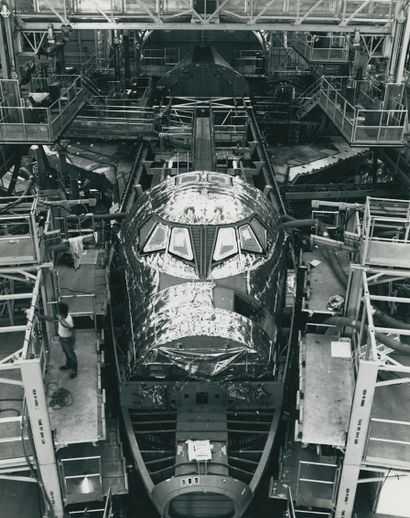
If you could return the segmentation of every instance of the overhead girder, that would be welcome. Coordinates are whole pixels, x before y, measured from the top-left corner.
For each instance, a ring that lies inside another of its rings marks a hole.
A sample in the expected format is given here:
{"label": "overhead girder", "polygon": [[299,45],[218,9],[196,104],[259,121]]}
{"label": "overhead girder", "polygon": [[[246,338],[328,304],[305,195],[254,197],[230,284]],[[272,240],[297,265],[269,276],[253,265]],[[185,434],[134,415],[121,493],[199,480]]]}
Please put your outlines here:
{"label": "overhead girder", "polygon": [[[151,23],[148,21],[124,21],[114,22],[92,21],[76,21],[70,23],[70,29],[75,30],[139,30],[143,31],[162,30],[168,31],[175,30],[182,30],[186,31],[197,30],[228,31],[266,31],[281,32],[344,33],[353,33],[359,31],[361,34],[368,35],[391,34],[392,30],[391,24],[382,25],[378,25],[376,20],[375,25],[365,24],[359,24],[344,26],[329,22],[319,23],[306,23],[298,24],[287,21],[282,22],[246,23],[221,23],[217,24],[209,23],[194,24],[181,22],[157,23]],[[55,21],[55,19],[51,19],[47,21],[21,21],[20,26],[17,30],[21,30],[33,32],[41,32],[47,29],[51,23],[54,30],[60,31],[67,26]]]}
{"label": "overhead girder", "polygon": [[336,32],[351,32],[359,30],[364,34],[390,34],[393,21],[406,7],[405,0],[366,0],[362,2],[347,0],[295,0],[284,2],[273,0],[218,0],[212,3],[212,8],[207,13],[201,2],[198,6],[196,0],[106,0],[97,3],[93,0],[85,0],[80,3],[72,0],[58,0],[52,9],[48,0],[38,0],[31,11],[16,11],[20,28],[27,30],[44,30],[50,22],[58,29],[67,24],[74,30],[85,29],[174,30],[230,30]]}

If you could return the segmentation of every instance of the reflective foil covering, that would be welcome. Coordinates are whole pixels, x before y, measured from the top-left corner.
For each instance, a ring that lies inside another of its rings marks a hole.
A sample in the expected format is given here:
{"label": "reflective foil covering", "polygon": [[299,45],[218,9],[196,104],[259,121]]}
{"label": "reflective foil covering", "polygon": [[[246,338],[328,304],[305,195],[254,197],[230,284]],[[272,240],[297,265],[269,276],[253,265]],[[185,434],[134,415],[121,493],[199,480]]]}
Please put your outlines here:
{"label": "reflective foil covering", "polygon": [[[239,378],[254,379],[272,371],[275,345],[272,335],[264,328],[261,318],[245,314],[234,307],[223,307],[217,302],[216,289],[223,288],[230,293],[241,294],[257,308],[259,316],[268,311],[273,321],[277,311],[282,305],[286,250],[284,233],[280,230],[277,215],[267,199],[260,191],[239,179],[216,173],[196,172],[169,179],[141,196],[125,221],[121,234],[126,266],[126,276],[129,299],[131,333],[128,354],[129,378],[170,377],[176,379],[189,377],[203,379],[215,378],[232,379]],[[240,254],[221,262],[211,270],[207,278],[200,278],[194,266],[164,251],[156,254],[141,254],[139,239],[141,226],[151,218],[157,218],[166,224],[213,225],[236,224],[254,216],[258,217],[268,231],[266,254]],[[210,180],[219,176],[225,183]]]}
{"label": "reflective foil covering", "polygon": [[[185,223],[201,225],[206,224],[227,224],[237,222],[255,213],[261,217],[266,226],[270,227],[277,218],[268,200],[262,192],[237,177],[231,177],[223,174],[197,171],[179,175],[175,177],[170,177],[165,181],[145,192],[131,210],[127,225],[131,229],[137,226],[153,212],[165,219],[178,223]],[[217,180],[223,179],[223,183]]]}

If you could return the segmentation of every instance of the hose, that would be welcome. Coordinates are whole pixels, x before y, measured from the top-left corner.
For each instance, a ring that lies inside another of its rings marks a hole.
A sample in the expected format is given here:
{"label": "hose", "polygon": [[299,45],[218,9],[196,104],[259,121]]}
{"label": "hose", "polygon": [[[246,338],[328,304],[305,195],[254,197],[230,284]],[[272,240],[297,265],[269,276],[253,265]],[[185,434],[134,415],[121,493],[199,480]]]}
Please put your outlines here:
{"label": "hose", "polygon": [[25,196],[29,193],[34,183],[35,177],[31,175],[24,191],[17,199],[13,201],[1,208],[0,209],[0,214],[5,212],[9,210],[23,201]]}
{"label": "hose", "polygon": [[400,321],[378,309],[375,309],[375,313],[374,314],[381,322],[381,323],[386,325],[386,327],[391,327],[401,329],[410,330],[410,324]]}
{"label": "hose", "polygon": [[48,404],[50,408],[52,408],[55,410],[59,410],[64,407],[71,406],[73,403],[73,399],[72,394],[68,390],[63,388],[59,388],[52,393]]}
{"label": "hose", "polygon": [[5,412],[15,412],[16,414],[16,416],[20,416],[21,414],[19,410],[15,408],[3,408],[5,409],[0,409],[0,413]]}
{"label": "hose", "polygon": [[346,289],[347,287],[348,277],[346,273],[343,269],[340,263],[339,259],[334,250],[330,250],[325,247],[321,249],[322,256],[325,260],[337,279],[341,286]]}
{"label": "hose", "polygon": [[[395,341],[393,338],[384,335],[376,332],[375,336],[377,340],[390,348],[396,351],[406,355],[410,355],[410,345]],[[361,326],[360,322],[358,322],[347,317],[332,317],[325,320],[324,324],[333,325],[339,327],[351,327],[357,330],[360,330]],[[364,330],[367,331],[368,329],[368,325],[364,325]]]}
{"label": "hose", "polygon": [[289,229],[295,228],[312,226],[317,224],[319,220],[315,219],[291,219],[281,224],[282,228]]}

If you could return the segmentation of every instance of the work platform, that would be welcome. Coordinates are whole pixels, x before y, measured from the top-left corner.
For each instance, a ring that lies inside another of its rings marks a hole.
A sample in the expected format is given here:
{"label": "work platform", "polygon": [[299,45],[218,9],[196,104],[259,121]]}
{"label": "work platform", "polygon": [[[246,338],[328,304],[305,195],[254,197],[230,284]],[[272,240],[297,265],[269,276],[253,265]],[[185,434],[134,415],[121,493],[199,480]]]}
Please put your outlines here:
{"label": "work platform", "polygon": [[90,134],[95,139],[107,139],[134,140],[139,137],[148,136],[154,136],[155,132],[153,127],[154,117],[153,109],[144,107],[131,102],[119,106],[114,104],[114,101],[107,100],[105,105],[92,107],[86,106],[79,111],[78,115],[68,126],[64,135],[66,137],[78,138],[83,137],[90,138]]}
{"label": "work platform", "polygon": [[306,266],[307,270],[305,278],[304,294],[302,304],[302,311],[312,316],[316,315],[324,317],[333,315],[333,311],[329,306],[330,299],[336,295],[344,297],[345,293],[345,288],[339,278],[335,275],[331,265],[332,260],[338,269],[348,272],[349,262],[345,252],[336,251],[332,253],[317,247],[311,252],[307,252],[303,253],[303,262]]}
{"label": "work platform", "polygon": [[313,444],[328,445],[336,447],[344,447],[348,428],[354,388],[352,354],[350,341],[341,341],[335,336],[313,334],[309,333],[302,338],[300,346],[300,374],[302,381],[299,391],[299,418],[295,432],[295,439],[305,444]]}
{"label": "work platform", "polygon": [[410,469],[410,422],[408,416],[410,416],[410,383],[405,383],[401,384],[376,387],[368,435],[368,441],[365,453],[365,461],[367,465],[372,465],[391,468],[389,469]]}
{"label": "work platform", "polygon": [[101,386],[101,357],[98,340],[94,330],[76,329],[76,352],[78,360],[78,375],[75,379],[70,378],[70,371],[60,371],[58,367],[65,364],[65,356],[59,343],[55,341],[50,348],[49,368],[47,372],[47,390],[49,401],[53,393],[60,388],[64,388],[70,392],[72,397],[72,404],[61,408],[50,408],[49,414],[51,426],[54,432],[54,442],[57,447],[62,447],[75,443],[85,443],[96,442],[105,438],[104,392]]}
{"label": "work platform", "polygon": [[369,81],[363,80],[358,81],[347,77],[322,77],[304,93],[299,98],[300,108],[298,116],[301,118],[308,114],[315,106],[319,106],[351,146],[401,146],[405,143],[404,138],[408,122],[408,114],[402,102],[403,90],[403,84],[387,84],[384,92],[378,91]]}
{"label": "work platform", "polygon": [[[288,441],[280,459],[281,467],[280,480],[271,479],[268,493],[270,498],[289,501],[293,499],[296,506],[304,509],[293,515],[299,518],[331,518],[331,511],[327,512],[324,510],[333,506],[335,499],[335,493],[339,467],[336,458],[318,454],[314,448],[303,447],[301,443]],[[323,510],[318,511],[311,508],[318,508]]]}
{"label": "work platform", "polygon": [[93,99],[95,93],[89,80],[83,75],[76,76],[64,75],[56,75],[50,78],[33,78],[30,85],[31,90],[27,97],[22,98],[19,81],[12,79],[0,79],[0,143],[28,144],[49,144],[55,142],[63,133],[85,104]]}
{"label": "work platform", "polygon": [[[105,439],[94,444],[92,448],[88,445],[79,443],[73,444],[69,447],[59,451],[59,459],[65,471],[66,475],[70,476],[69,463],[74,459],[87,459],[96,461],[99,465],[101,476],[100,481],[102,494],[113,494],[117,495],[126,494],[128,491],[127,479],[124,475],[126,469],[124,457],[122,455],[122,444],[119,435],[119,422],[114,418],[107,419],[107,435]],[[68,486],[67,499],[69,501],[76,496],[75,494],[78,489],[78,483],[82,483],[82,478],[78,479],[77,484],[72,484]]]}
{"label": "work platform", "polygon": [[288,43],[305,59],[310,63],[347,63],[349,58],[349,41],[346,35],[328,35],[312,34],[305,32],[301,33],[291,33],[289,37]]}
{"label": "work platform", "polygon": [[[78,254],[78,267],[62,273],[55,256],[57,250],[68,252],[69,237],[81,234],[76,216],[74,223],[68,218],[58,218],[61,208],[58,201],[49,204],[44,191],[41,197],[31,196],[2,198],[0,222],[0,312],[2,316],[0,328],[0,377],[2,397],[0,403],[0,469],[3,479],[20,481],[19,499],[23,499],[29,492],[29,486],[36,487],[38,478],[32,476],[32,465],[40,472],[48,498],[53,497],[53,505],[63,517],[65,505],[83,502],[93,496],[109,508],[111,495],[126,492],[126,474],[121,442],[108,437],[106,430],[105,407],[105,393],[102,383],[101,369],[103,362],[103,336],[101,322],[107,307],[107,274],[104,248],[94,246]],[[76,349],[79,366],[77,376],[72,379],[69,371],[60,371],[59,366],[65,364],[65,356],[56,336],[55,307],[57,301],[68,299],[76,326]],[[25,516],[19,506],[12,506],[0,491],[0,501],[19,518]],[[72,457],[69,447],[80,445],[89,453]],[[81,483],[89,476],[94,493],[81,491]],[[62,230],[68,239],[62,243]]]}

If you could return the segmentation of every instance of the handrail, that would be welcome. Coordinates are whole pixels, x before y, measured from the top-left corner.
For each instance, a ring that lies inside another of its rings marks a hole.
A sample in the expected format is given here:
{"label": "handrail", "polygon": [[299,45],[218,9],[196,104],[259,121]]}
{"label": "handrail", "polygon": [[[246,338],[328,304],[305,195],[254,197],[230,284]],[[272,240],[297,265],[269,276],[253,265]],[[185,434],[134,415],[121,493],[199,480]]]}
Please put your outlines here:
{"label": "handrail", "polygon": [[[290,43],[294,49],[310,62],[326,62],[330,61],[345,62],[348,60],[349,48],[347,40],[345,35],[333,35],[329,41],[329,46],[325,47],[316,47],[314,38],[316,35],[308,33],[302,33],[302,37],[299,36],[299,33],[295,33],[290,36]],[[343,46],[332,46],[331,43],[337,41],[343,43]],[[312,40],[308,41],[308,35],[312,36]]]}
{"label": "handrail", "polygon": [[313,96],[318,90],[321,85],[321,81],[322,79],[321,77],[318,79],[296,98],[297,101],[300,101],[305,100]]}
{"label": "handrail", "polygon": [[[300,113],[303,113],[303,105],[308,108],[312,103],[313,98],[326,113],[349,142],[353,144],[372,145],[401,145],[404,137],[404,132],[407,126],[408,116],[407,111],[397,99],[393,98],[394,109],[377,109],[354,105],[345,98],[342,93],[342,86],[348,82],[352,82],[352,89],[356,88],[356,82],[345,76],[333,76],[327,77],[323,76],[297,98],[301,105]],[[386,104],[386,99],[380,99],[381,107]]]}

